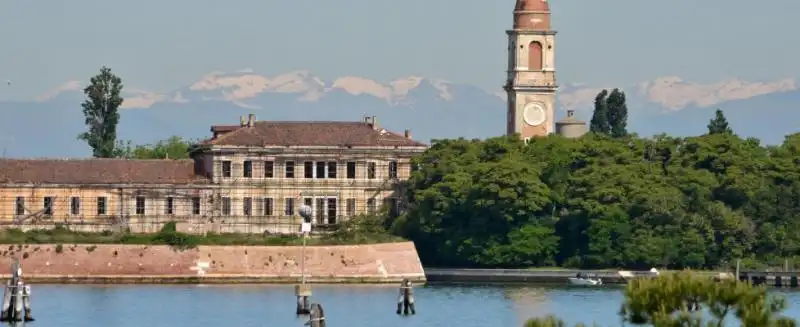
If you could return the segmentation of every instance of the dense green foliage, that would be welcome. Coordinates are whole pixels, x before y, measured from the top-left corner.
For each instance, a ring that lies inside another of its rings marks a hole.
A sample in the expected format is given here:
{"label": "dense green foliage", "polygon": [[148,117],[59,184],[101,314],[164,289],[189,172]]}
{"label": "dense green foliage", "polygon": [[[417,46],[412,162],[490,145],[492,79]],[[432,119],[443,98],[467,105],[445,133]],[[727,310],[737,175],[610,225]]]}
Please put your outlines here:
{"label": "dense green foliage", "polygon": [[624,92],[615,88],[609,93],[606,89],[599,92],[594,101],[594,109],[592,118],[590,122],[590,131],[596,134],[603,134],[615,137],[622,137],[628,135],[627,128],[628,111]]}
{"label": "dense green foliage", "polygon": [[190,158],[190,154],[197,148],[198,141],[187,140],[177,136],[173,136],[167,139],[159,141],[153,144],[139,145],[132,145],[131,141],[123,142],[118,142],[116,147],[117,151],[116,157],[131,159],[186,159]]}
{"label": "dense green foliage", "polygon": [[554,265],[589,268],[622,267],[647,270],[651,267],[686,268],[712,268],[730,265],[740,258],[744,263],[776,261],[796,256],[800,246],[800,184],[800,133],[789,136],[781,146],[764,147],[755,139],[742,139],[733,134],[724,133],[685,138],[675,138],[662,135],[651,138],[619,137],[591,134],[579,139],[567,139],[556,136],[532,140],[528,145],[513,137],[502,137],[485,140],[435,140],[430,149],[416,159],[407,194],[408,211],[394,222],[394,231],[415,242],[424,263],[432,266],[508,267]]}
{"label": "dense green foliage", "polygon": [[86,99],[82,104],[83,112],[88,130],[77,137],[86,141],[92,149],[94,157],[109,158],[118,156],[115,147],[117,143],[117,126],[119,122],[119,108],[123,102],[121,94],[123,87],[121,79],[112,73],[110,69],[104,66],[98,74],[90,79],[90,84],[83,89]]}
{"label": "dense green foliage", "polygon": [[[633,280],[625,289],[625,300],[620,311],[623,321],[635,325],[645,325],[657,327],[692,327],[725,326],[728,321],[736,320],[738,326],[749,327],[785,327],[796,326],[796,321],[780,315],[787,306],[784,297],[768,295],[764,287],[755,287],[747,283],[730,280],[716,282],[708,278],[700,278],[688,273],[677,273],[650,279]],[[524,327],[547,327],[566,326],[562,319],[552,316],[528,320]]]}

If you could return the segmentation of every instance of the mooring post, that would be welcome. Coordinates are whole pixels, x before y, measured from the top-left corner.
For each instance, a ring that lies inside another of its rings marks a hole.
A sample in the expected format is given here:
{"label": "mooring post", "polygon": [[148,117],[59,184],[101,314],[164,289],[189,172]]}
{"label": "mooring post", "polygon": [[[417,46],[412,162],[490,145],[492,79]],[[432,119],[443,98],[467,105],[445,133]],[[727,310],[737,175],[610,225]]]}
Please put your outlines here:
{"label": "mooring post", "polygon": [[300,315],[303,314],[310,314],[311,311],[310,306],[310,298],[312,294],[311,287],[310,285],[306,284],[306,274],[305,269],[307,236],[311,231],[311,224],[312,208],[306,205],[302,205],[299,210],[299,213],[303,219],[301,226],[302,239],[301,260],[301,283],[295,286],[295,291],[297,302],[296,314]]}
{"label": "mooring post", "polygon": [[306,326],[317,327],[326,327],[325,314],[321,304],[315,303],[311,305],[308,322],[305,323]]}
{"label": "mooring post", "polygon": [[404,279],[401,283],[399,290],[399,296],[397,302],[397,307],[396,314],[401,314],[401,312],[407,316],[410,312],[412,315],[416,313],[415,308],[413,293],[413,287],[412,282],[408,279]]}
{"label": "mooring post", "polygon": [[24,317],[24,321],[32,321],[34,320],[32,316],[31,309],[31,305],[30,301],[31,291],[30,285],[25,284],[24,288],[23,303],[23,309],[25,312]]}
{"label": "mooring post", "polygon": [[26,285],[22,279],[22,270],[18,260],[12,267],[12,277],[6,284],[3,300],[2,309],[0,313],[0,321],[16,322],[21,321],[33,321],[30,308],[30,286]]}

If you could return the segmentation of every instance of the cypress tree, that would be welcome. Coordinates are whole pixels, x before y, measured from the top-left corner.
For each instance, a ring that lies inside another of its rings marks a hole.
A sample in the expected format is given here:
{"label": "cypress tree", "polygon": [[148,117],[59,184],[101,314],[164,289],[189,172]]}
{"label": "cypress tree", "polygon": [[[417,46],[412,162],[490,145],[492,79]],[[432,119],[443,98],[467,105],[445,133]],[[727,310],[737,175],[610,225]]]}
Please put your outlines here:
{"label": "cypress tree", "polygon": [[596,97],[594,103],[594,110],[593,115],[590,122],[590,130],[592,133],[603,134],[609,134],[610,130],[608,118],[608,108],[606,102],[606,98],[608,93],[604,88]]}
{"label": "cypress tree", "polygon": [[613,137],[623,137],[628,135],[627,128],[628,111],[626,103],[626,98],[624,92],[616,88],[608,95],[606,102],[607,112],[607,119],[609,127],[609,134]]}

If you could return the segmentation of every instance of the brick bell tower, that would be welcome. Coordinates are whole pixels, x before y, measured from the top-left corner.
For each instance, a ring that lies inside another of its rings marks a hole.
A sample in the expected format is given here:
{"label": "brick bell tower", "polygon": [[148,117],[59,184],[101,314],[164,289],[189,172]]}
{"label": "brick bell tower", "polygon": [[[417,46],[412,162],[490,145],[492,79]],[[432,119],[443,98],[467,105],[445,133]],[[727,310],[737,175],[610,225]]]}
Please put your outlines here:
{"label": "brick bell tower", "polygon": [[507,93],[507,135],[518,133],[522,139],[527,140],[533,137],[546,136],[554,132],[555,97],[557,88],[555,76],[555,31],[551,29],[550,19],[551,15],[548,0],[516,0],[513,29],[507,31],[508,39],[508,59],[507,80],[504,88]]}

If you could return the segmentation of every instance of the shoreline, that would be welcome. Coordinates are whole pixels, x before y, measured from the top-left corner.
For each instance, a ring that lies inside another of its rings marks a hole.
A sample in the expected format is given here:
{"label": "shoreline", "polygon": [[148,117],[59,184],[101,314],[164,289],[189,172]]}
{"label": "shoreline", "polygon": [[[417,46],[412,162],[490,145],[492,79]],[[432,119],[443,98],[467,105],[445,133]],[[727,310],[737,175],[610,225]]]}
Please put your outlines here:
{"label": "shoreline", "polygon": [[[146,285],[171,284],[267,284],[286,285],[299,284],[301,281],[299,276],[229,276],[225,275],[221,276],[208,275],[204,276],[178,275],[95,275],[87,276],[65,275],[48,275],[39,274],[35,275],[23,275],[23,279],[26,283],[35,284],[60,284],[64,285],[75,284],[142,284]],[[421,285],[426,283],[425,277],[415,276],[378,277],[374,276],[338,276],[322,277],[306,276],[306,283],[311,284],[362,284],[366,285],[393,284],[399,284],[405,277],[416,284]],[[4,280],[10,279],[11,274],[4,274],[0,276]]]}
{"label": "shoreline", "polygon": [[19,262],[23,271],[23,277],[28,283],[70,284],[299,284],[303,275],[309,283],[324,284],[387,284],[400,283],[405,277],[417,283],[425,280],[425,274],[414,244],[410,242],[361,245],[309,246],[305,248],[294,246],[201,246],[180,251],[166,245],[110,245],[73,244],[19,245],[0,251],[0,277],[8,279],[11,272],[3,269]]}

